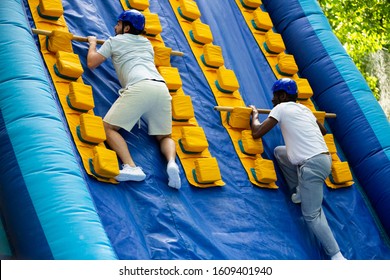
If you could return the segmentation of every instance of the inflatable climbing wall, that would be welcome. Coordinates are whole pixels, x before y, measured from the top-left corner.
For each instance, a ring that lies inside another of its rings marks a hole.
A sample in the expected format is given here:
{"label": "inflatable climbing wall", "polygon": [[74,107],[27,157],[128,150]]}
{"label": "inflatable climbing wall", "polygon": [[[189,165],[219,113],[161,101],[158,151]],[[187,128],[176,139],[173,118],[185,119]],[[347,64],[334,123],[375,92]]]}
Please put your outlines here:
{"label": "inflatable climbing wall", "polygon": [[[287,186],[273,157],[273,148],[284,143],[280,131],[276,128],[260,140],[252,140],[248,125],[250,103],[265,109],[272,108],[270,87],[279,77],[291,77],[298,82],[299,102],[309,107],[329,131],[325,139],[332,154],[332,173],[324,185],[323,209],[343,253],[349,259],[389,259],[390,155],[390,127],[386,118],[360,74],[332,32],[316,0],[293,0],[286,10],[284,1],[236,0],[175,0],[163,1],[151,0],[83,1],[5,0],[0,3],[0,93],[0,210],[3,227],[2,241],[10,249],[0,253],[4,258],[25,259],[296,259],[327,259],[322,248],[309,233],[301,215],[299,206],[291,202]],[[172,96],[173,137],[177,148],[177,162],[181,169],[182,188],[178,191],[167,187],[166,163],[155,139],[149,136],[144,121],[130,132],[122,132],[136,163],[148,174],[145,182],[115,182],[119,164],[114,152],[106,147],[102,118],[116,99],[120,87],[110,60],[91,72],[86,65],[88,44],[77,38],[94,35],[103,41],[113,34],[118,15],[129,7],[142,11],[146,18],[146,35],[153,44],[156,65],[166,81]],[[39,35],[32,29],[49,31]]]}

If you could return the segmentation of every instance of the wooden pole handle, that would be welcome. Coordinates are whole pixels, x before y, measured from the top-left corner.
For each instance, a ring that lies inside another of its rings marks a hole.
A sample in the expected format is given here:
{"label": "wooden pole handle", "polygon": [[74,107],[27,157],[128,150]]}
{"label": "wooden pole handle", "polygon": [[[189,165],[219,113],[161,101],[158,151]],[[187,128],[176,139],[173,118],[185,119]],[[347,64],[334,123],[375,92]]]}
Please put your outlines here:
{"label": "wooden pole handle", "polygon": [[[233,108],[235,107],[221,106],[214,106],[214,109],[218,111],[225,111],[229,112],[233,111]],[[272,111],[269,109],[257,109],[258,113],[261,114],[268,114]],[[325,113],[325,118],[336,118],[336,114],[334,113]]]}
{"label": "wooden pole handle", "polygon": [[[223,106],[216,106],[213,108],[217,111],[221,111],[232,112],[234,108],[235,107]],[[271,110],[267,109],[257,109],[258,113],[263,114],[269,114]]]}
{"label": "wooden pole handle", "polygon": [[[52,31],[43,30],[39,29],[35,29],[33,28],[32,30],[33,34],[42,35],[50,37],[52,35]],[[81,42],[88,42],[88,38],[87,37],[77,36],[78,35],[73,35],[72,41],[73,40]],[[183,56],[184,54],[183,52],[177,51],[171,51],[171,55],[176,56]],[[96,43],[102,45],[105,41],[105,40],[98,39]]]}
{"label": "wooden pole handle", "polygon": [[[34,34],[48,36],[49,38],[52,34],[52,31],[43,30],[37,29],[32,29],[32,31]],[[88,38],[86,37],[79,36],[75,35],[74,34],[72,40],[78,41],[81,42],[88,42]],[[106,41],[98,39],[97,42],[97,44],[102,44]]]}

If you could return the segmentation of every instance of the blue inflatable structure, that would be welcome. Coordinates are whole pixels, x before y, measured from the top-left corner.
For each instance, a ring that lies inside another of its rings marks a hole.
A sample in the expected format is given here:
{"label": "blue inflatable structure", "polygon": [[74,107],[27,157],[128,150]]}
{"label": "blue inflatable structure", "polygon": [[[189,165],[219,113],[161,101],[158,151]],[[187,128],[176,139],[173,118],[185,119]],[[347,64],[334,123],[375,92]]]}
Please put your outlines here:
{"label": "blue inflatable structure", "polygon": [[[300,212],[300,207],[290,201],[287,188],[278,169],[278,190],[256,188],[249,181],[217,112],[213,110],[215,100],[172,10],[169,1],[150,0],[150,11],[158,14],[163,28],[162,36],[167,46],[185,53],[184,57],[171,57],[171,64],[179,69],[185,92],[192,97],[196,119],[205,130],[211,154],[217,158],[225,187],[201,189],[190,185],[182,172],[183,187],[178,191],[168,188],[164,159],[155,140],[147,135],[145,123],[123,134],[137,163],[142,166],[147,176],[145,182],[131,182],[114,185],[100,182],[86,174],[74,144],[50,77],[40,54],[37,39],[30,31],[34,25],[26,0],[2,0],[0,4],[0,179],[1,244],[6,244],[10,249],[0,251],[1,258],[26,259],[164,259],[327,259],[316,239],[309,233]],[[324,210],[343,254],[349,259],[390,259],[389,237],[390,229],[390,124],[361,75],[333,33],[317,2],[313,0],[290,0],[288,6],[281,0],[264,0],[263,5],[270,14],[275,28],[282,36],[288,52],[294,55],[301,76],[307,78],[314,91],[313,101],[320,110],[336,113],[338,118],[326,121],[327,127],[334,135],[341,158],[349,163],[354,176],[354,186],[334,190],[324,186]],[[236,72],[240,85],[240,92],[246,104],[253,104],[260,108],[272,108],[270,87],[276,78],[243,19],[235,1],[217,0],[195,0],[202,14],[201,19],[211,27],[215,43],[222,47],[226,66]],[[63,0],[64,13],[70,32],[81,36],[96,35],[102,38],[112,37],[117,15],[124,10],[119,1],[87,1]],[[83,81],[94,88],[95,115],[103,116],[116,98],[119,85],[112,64],[107,62],[92,72],[86,68],[87,43],[74,42],[73,47],[84,67]],[[265,153],[272,159],[273,148],[283,143],[280,131],[276,129],[264,138]]]}

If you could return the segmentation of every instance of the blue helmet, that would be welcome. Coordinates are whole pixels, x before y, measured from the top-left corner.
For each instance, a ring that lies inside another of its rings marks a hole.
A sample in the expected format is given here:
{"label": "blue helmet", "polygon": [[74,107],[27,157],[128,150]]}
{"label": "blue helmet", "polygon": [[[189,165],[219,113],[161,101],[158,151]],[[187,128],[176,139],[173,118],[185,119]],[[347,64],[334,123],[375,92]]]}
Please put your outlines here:
{"label": "blue helmet", "polygon": [[131,9],[132,10],[127,10],[121,13],[118,18],[118,21],[120,21],[128,23],[132,25],[136,31],[141,32],[144,30],[145,24],[145,17],[141,12],[137,10]]}
{"label": "blue helmet", "polygon": [[272,92],[283,91],[290,95],[294,95],[297,94],[297,85],[295,81],[289,78],[284,78],[277,80],[274,84],[272,88]]}

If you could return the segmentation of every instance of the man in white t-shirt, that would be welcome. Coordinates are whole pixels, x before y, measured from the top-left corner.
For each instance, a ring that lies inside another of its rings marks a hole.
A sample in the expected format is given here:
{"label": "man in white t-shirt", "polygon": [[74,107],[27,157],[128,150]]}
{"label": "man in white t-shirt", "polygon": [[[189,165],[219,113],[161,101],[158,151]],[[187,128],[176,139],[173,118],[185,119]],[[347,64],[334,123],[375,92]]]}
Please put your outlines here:
{"label": "man in white t-shirt", "polygon": [[297,86],[294,80],[288,78],[284,78],[275,82],[272,88],[273,94],[272,102],[274,106],[266,120],[261,124],[258,117],[258,112],[255,106],[251,105],[252,110],[252,115],[251,126],[252,134],[255,139],[263,136],[279,123],[285,144],[285,146],[277,146],[274,151],[275,157],[291,191],[293,192],[292,199],[294,203],[301,203],[301,210],[304,218],[309,228],[321,243],[326,253],[332,259],[345,259],[341,253],[338,245],[328,224],[325,214],[322,209],[323,193],[323,187],[325,179],[329,176],[331,169],[331,158],[326,144],[323,137],[326,133],[326,129],[322,124],[318,122],[313,114],[306,106],[296,103],[297,97]]}
{"label": "man in white t-shirt", "polygon": [[149,135],[155,135],[159,141],[161,151],[167,160],[168,185],[173,188],[179,189],[181,184],[179,169],[175,161],[176,155],[176,148],[175,143],[171,137],[172,128],[171,97],[164,80],[157,70],[154,61],[154,52],[150,41],[142,35],[145,25],[145,16],[137,10],[127,10],[120,14],[115,30],[116,36],[107,39],[98,51],[96,47],[97,41],[95,36],[88,36],[89,48],[87,58],[88,67],[94,69],[110,57],[115,69],[122,88],[119,92],[119,96],[104,118],[104,127],[106,132],[108,145],[116,152],[123,164],[119,175],[115,178],[119,181],[142,181],[147,177],[142,169],[134,163],[125,140],[118,131],[120,128],[130,131],[141,118],[147,123]]}

